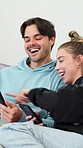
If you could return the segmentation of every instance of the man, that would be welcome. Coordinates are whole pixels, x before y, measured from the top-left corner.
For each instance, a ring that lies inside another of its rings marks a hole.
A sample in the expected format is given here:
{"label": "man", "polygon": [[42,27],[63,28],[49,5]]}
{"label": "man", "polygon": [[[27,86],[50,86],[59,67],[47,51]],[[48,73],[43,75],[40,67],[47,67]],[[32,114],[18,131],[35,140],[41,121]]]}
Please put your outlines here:
{"label": "man", "polygon": [[[19,91],[25,88],[26,89],[30,89],[34,88],[43,87],[53,90],[57,90],[56,91],[64,84],[61,80],[61,79],[55,70],[55,66],[56,62],[52,60],[51,61],[50,54],[52,49],[55,42],[56,32],[55,34],[54,26],[52,23],[47,20],[40,18],[35,17],[37,18],[32,18],[26,21],[22,24],[20,29],[22,37],[24,40],[24,47],[26,52],[29,57],[26,57],[23,61],[19,62],[16,66],[11,66],[13,67],[6,68],[0,71],[0,90],[2,93],[6,101],[7,100],[10,102],[6,102],[7,106],[9,106],[10,107],[6,107],[2,105],[0,105],[1,113],[1,119],[2,117],[1,124],[2,124],[2,119],[4,122],[8,123],[13,122],[18,122],[16,121],[22,122],[27,120],[25,118],[26,116],[22,110],[17,106],[16,106],[14,98],[6,95],[6,93],[19,93]],[[29,104],[34,111],[37,112],[41,112],[42,120],[43,124],[44,124],[47,126],[53,127],[54,126],[54,122],[52,118],[50,116],[45,110],[41,110],[41,108],[37,107],[36,107],[31,103],[29,103]]]}

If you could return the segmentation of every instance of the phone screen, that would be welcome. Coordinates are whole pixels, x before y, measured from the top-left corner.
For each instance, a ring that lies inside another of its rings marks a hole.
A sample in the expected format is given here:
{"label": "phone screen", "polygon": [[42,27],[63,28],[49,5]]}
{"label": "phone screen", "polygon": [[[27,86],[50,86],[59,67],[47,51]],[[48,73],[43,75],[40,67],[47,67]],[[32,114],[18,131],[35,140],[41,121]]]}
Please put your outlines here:
{"label": "phone screen", "polygon": [[7,106],[5,103],[5,101],[0,91],[0,104],[2,104],[6,106]]}
{"label": "phone screen", "polygon": [[37,124],[42,123],[42,121],[37,115],[31,108],[31,107],[25,104],[19,104],[20,108],[24,111],[27,116],[30,115],[32,115],[32,119],[34,117],[36,117],[37,121],[37,122],[34,123]]}

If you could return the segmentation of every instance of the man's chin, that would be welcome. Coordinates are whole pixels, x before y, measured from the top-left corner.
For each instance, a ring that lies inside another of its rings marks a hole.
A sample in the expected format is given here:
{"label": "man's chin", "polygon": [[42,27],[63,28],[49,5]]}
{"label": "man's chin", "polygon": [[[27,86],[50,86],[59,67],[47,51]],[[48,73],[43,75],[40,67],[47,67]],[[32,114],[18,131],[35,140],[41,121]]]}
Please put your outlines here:
{"label": "man's chin", "polygon": [[31,57],[31,61],[37,63],[39,62],[39,59],[32,59]]}

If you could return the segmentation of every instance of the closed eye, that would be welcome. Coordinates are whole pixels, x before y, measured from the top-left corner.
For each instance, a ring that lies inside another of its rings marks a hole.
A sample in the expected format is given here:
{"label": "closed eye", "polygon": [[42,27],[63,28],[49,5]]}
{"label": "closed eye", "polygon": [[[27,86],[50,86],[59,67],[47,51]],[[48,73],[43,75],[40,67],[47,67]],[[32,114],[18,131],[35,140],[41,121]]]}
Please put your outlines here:
{"label": "closed eye", "polygon": [[59,60],[60,64],[61,63],[65,60]]}
{"label": "closed eye", "polygon": [[36,35],[35,38],[36,40],[40,40],[44,37],[41,35]]}

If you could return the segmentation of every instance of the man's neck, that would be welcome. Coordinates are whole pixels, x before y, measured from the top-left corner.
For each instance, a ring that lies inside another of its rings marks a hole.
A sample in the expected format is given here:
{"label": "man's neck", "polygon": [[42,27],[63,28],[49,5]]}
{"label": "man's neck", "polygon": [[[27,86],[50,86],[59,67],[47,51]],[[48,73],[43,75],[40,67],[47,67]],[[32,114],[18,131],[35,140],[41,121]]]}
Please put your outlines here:
{"label": "man's neck", "polygon": [[52,60],[50,59],[47,61],[35,62],[31,61],[28,63],[27,64],[30,68],[34,69],[38,67],[46,64],[50,62]]}

